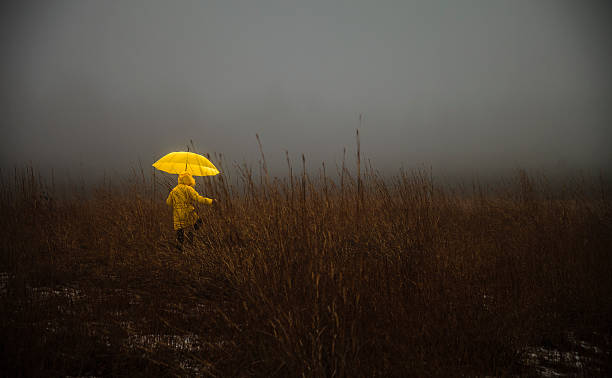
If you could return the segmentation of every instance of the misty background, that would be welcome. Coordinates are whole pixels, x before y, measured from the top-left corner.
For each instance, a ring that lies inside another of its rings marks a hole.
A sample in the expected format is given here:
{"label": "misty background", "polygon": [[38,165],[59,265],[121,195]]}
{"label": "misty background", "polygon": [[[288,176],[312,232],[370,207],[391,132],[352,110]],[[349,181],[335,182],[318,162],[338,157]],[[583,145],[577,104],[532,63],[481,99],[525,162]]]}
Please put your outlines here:
{"label": "misty background", "polygon": [[9,170],[31,164],[45,172],[52,168],[96,178],[103,174],[126,174],[140,162],[145,168],[170,151],[184,150],[191,139],[199,153],[222,153],[227,164],[249,162],[256,168],[260,158],[255,133],[260,135],[269,168],[274,175],[286,175],[285,149],[297,163],[304,152],[309,166],[316,170],[324,160],[333,174],[346,146],[348,158],[355,160],[355,128],[360,130],[362,154],[380,171],[394,173],[400,168],[430,167],[441,174],[502,175],[521,167],[552,174],[576,171],[612,174],[612,7],[605,1],[522,0],[408,1],[259,0],[255,1],[94,1],[58,0],[3,2],[1,15],[1,125],[0,168]]}

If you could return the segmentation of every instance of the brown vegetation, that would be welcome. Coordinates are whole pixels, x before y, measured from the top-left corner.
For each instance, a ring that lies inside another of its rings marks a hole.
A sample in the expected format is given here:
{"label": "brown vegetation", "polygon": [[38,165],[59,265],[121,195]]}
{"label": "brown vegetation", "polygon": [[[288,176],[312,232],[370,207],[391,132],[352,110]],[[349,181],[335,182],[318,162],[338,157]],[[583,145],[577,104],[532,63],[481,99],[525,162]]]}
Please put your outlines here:
{"label": "brown vegetation", "polygon": [[[290,166],[291,178],[269,179],[264,164],[261,177],[254,180],[249,167],[240,167],[240,185],[231,185],[225,176],[201,180],[198,189],[202,195],[220,199],[216,206],[199,210],[206,224],[183,255],[176,251],[170,211],[164,203],[165,189],[148,178],[113,186],[105,185],[65,199],[54,194],[31,170],[1,179],[0,270],[5,276],[0,291],[0,375],[54,376],[67,375],[339,376],[509,375],[525,373],[520,361],[525,346],[564,344],[567,332],[610,340],[612,312],[612,209],[604,183],[590,196],[584,183],[553,190],[523,173],[496,189],[476,184],[468,190],[435,185],[427,172],[403,173],[385,180],[362,165],[353,177],[345,168],[334,181],[325,174],[311,175]],[[586,367],[589,374],[610,374],[609,364]]]}

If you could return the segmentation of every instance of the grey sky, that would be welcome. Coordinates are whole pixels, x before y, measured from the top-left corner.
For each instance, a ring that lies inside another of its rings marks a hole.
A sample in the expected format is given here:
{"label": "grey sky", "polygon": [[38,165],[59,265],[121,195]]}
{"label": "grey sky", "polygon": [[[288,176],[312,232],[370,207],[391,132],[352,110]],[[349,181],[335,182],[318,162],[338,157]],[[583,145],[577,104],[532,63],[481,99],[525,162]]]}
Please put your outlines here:
{"label": "grey sky", "polygon": [[276,174],[284,174],[284,149],[297,158],[303,152],[312,166],[325,160],[330,166],[341,159],[343,145],[352,153],[359,112],[365,116],[360,129],[363,153],[381,170],[434,165],[434,170],[465,172],[499,172],[518,167],[548,170],[563,169],[612,170],[612,7],[603,1],[522,0],[408,1],[256,0],[244,1],[25,1],[3,6],[1,86],[2,134],[1,161],[4,168],[31,162],[44,169],[54,166],[123,172],[141,160],[145,166],[169,151],[182,150],[191,138],[200,152],[223,153],[229,161],[258,163],[256,132],[260,134],[268,162]]}

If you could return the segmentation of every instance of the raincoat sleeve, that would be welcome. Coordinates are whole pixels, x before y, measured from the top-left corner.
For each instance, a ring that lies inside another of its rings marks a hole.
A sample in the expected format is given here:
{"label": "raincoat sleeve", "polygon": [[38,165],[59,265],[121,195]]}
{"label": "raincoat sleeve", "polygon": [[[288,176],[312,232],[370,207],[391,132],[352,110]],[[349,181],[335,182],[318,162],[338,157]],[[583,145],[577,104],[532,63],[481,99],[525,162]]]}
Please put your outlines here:
{"label": "raincoat sleeve", "polygon": [[191,197],[194,202],[198,202],[203,204],[210,205],[212,204],[213,200],[199,195],[196,190],[191,187],[188,187],[189,192]]}
{"label": "raincoat sleeve", "polygon": [[172,196],[172,192],[171,191],[166,200],[166,202],[168,206],[173,206]]}

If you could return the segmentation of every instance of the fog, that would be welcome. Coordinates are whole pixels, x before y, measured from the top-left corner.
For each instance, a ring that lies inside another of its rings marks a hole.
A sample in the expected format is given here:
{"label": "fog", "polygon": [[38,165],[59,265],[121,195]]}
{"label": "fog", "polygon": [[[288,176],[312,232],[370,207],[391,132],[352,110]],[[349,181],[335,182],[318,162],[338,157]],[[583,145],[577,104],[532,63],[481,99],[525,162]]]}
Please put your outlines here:
{"label": "fog", "polygon": [[286,174],[285,150],[297,162],[303,152],[310,167],[339,164],[346,146],[348,159],[354,158],[356,128],[360,130],[362,155],[383,172],[394,172],[401,168],[431,167],[434,172],[472,175],[505,173],[520,167],[552,174],[580,170],[612,174],[612,7],[604,1],[523,0],[409,1],[255,0],[245,1],[57,1],[18,1],[2,4],[1,35],[1,168],[11,169],[31,164],[45,172],[52,168],[92,177],[110,173],[125,174],[140,162],[145,168],[169,151],[184,150],[191,140],[198,153],[222,154],[227,164],[248,162],[256,167],[260,158],[255,134],[259,134],[270,170],[276,175]]}

